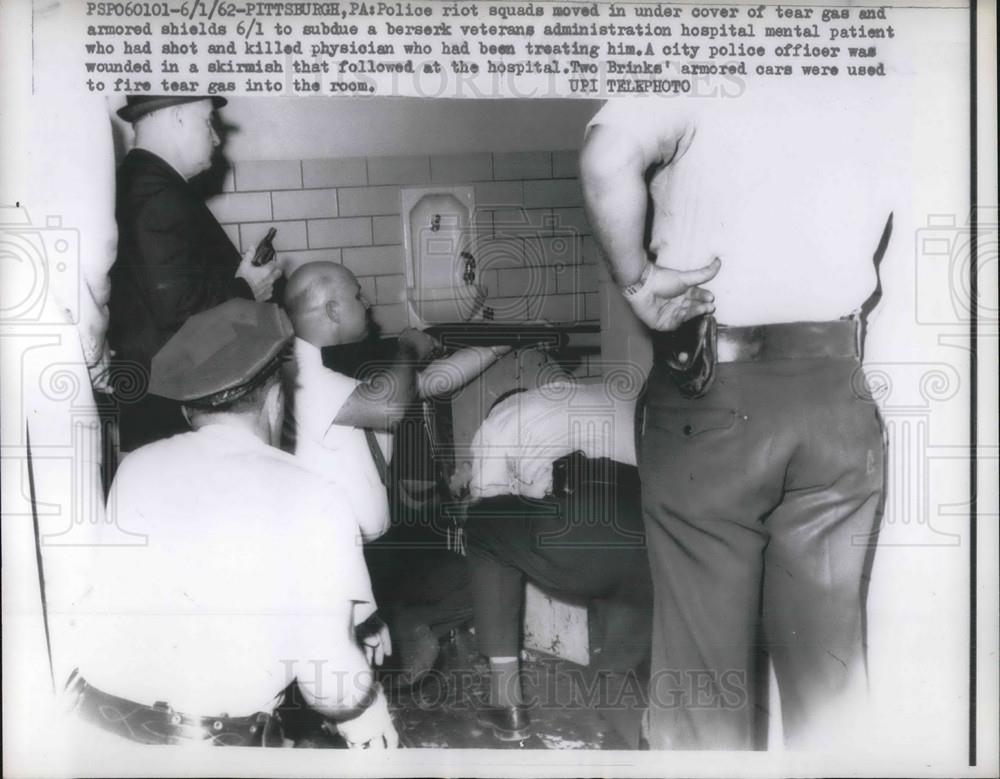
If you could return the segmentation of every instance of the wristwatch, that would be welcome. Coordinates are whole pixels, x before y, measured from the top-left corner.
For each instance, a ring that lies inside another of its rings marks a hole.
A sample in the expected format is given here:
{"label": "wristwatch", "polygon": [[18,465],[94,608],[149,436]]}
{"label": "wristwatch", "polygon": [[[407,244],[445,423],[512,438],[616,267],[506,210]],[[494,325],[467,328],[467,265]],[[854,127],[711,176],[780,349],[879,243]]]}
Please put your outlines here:
{"label": "wristwatch", "polygon": [[620,287],[622,293],[626,299],[630,299],[636,296],[642,290],[649,278],[652,272],[653,266],[652,262],[647,262],[644,267],[638,280],[630,284]]}

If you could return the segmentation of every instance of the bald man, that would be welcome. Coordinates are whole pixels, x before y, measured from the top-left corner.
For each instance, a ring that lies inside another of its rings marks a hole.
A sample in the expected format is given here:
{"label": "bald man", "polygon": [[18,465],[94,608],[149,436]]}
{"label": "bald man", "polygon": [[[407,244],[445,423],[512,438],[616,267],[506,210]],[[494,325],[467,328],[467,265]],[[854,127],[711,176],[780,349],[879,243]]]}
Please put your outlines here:
{"label": "bald man", "polygon": [[[288,278],[284,303],[295,328],[296,388],[291,415],[295,453],[323,473],[338,473],[363,509],[362,533],[369,542],[387,531],[391,514],[397,517],[395,534],[367,551],[378,602],[386,607],[400,637],[405,680],[411,682],[430,667],[437,655],[439,636],[472,617],[464,561],[446,550],[442,541],[427,538],[427,527],[435,524],[410,497],[403,483],[412,474],[424,477],[434,488],[434,471],[419,405],[423,399],[447,396],[465,385],[510,350],[508,346],[466,348],[429,363],[438,346],[433,337],[407,328],[397,339],[381,339],[368,302],[353,272],[330,261],[303,265]],[[401,455],[393,459],[393,433],[402,435]],[[419,542],[426,552],[414,552],[413,533],[423,534]]]}
{"label": "bald man", "polygon": [[352,491],[362,509],[364,540],[371,541],[386,532],[389,522],[387,500],[377,452],[386,460],[392,443],[388,434],[398,425],[407,405],[416,399],[416,368],[426,364],[436,347],[434,340],[416,331],[407,331],[400,335],[398,360],[381,367],[390,374],[390,380],[381,384],[374,378],[366,382],[323,366],[323,348],[360,343],[370,352],[378,348],[378,328],[371,316],[371,308],[353,274],[341,265],[320,262],[303,265],[289,278],[285,293],[285,305],[295,328],[295,397],[288,421],[291,426],[290,446],[312,467],[323,472],[343,474],[346,488]]}
{"label": "bald man", "polygon": [[[396,431],[410,403],[436,397],[445,397],[461,388],[509,351],[510,347],[471,347],[427,364],[438,348],[437,342],[426,334],[408,327],[399,337],[398,346],[390,339],[383,339],[356,276],[345,267],[328,261],[304,264],[289,278],[285,293],[285,306],[295,327],[297,366],[299,373],[294,419],[296,453],[331,468],[338,467],[347,431],[330,428],[354,428],[354,440],[365,429],[387,433]],[[394,379],[385,386],[376,378],[359,381],[366,368],[388,371]],[[385,460],[391,459],[391,439],[385,435],[377,436]],[[318,374],[312,368],[325,362],[327,370]],[[365,450],[372,454],[366,442]]]}

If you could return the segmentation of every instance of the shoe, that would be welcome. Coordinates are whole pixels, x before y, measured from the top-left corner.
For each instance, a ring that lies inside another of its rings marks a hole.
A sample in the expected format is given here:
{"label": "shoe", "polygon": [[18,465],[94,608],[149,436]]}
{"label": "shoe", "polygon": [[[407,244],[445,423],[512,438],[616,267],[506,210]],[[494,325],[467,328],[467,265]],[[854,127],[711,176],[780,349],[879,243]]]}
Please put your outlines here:
{"label": "shoe", "polygon": [[489,706],[480,706],[477,715],[477,721],[480,726],[491,730],[496,738],[504,742],[520,741],[531,736],[530,721],[527,710],[524,706],[511,706],[507,707]]}

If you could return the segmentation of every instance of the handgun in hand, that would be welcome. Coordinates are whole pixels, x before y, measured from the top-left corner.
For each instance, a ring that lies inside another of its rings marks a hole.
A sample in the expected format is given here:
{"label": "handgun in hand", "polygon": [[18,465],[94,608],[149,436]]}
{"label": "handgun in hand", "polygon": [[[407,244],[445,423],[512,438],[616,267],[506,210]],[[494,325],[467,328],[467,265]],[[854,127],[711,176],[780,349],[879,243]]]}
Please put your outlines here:
{"label": "handgun in hand", "polygon": [[274,260],[276,254],[273,245],[273,240],[277,232],[276,227],[271,227],[263,239],[258,244],[252,262],[253,265],[258,267]]}

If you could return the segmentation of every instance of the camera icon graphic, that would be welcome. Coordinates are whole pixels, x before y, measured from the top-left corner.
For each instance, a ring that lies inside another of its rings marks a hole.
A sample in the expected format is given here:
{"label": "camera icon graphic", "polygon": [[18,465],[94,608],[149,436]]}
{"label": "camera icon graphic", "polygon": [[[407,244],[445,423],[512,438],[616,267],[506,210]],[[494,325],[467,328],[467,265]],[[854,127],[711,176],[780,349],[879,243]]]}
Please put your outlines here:
{"label": "camera icon graphic", "polygon": [[[80,237],[78,229],[63,227],[61,215],[46,216],[44,225],[33,223],[26,209],[22,207],[0,207],[0,276],[3,280],[0,290],[0,324],[66,324],[66,310],[71,311],[74,323],[78,317],[79,298]],[[46,308],[47,296],[54,291],[58,291],[61,304],[57,310],[58,322],[46,321],[53,318],[52,307]]]}
{"label": "camera icon graphic", "polygon": [[972,282],[973,275],[978,275],[980,291],[989,278],[995,278],[998,259],[998,215],[996,206],[989,208],[979,208],[977,230],[974,242],[971,217],[962,225],[954,214],[928,215],[926,226],[917,231],[915,247],[916,253],[916,315],[919,324],[952,325],[969,323],[975,313],[980,321],[995,323],[999,320],[997,308],[985,301],[981,294],[975,300],[975,289]]}

